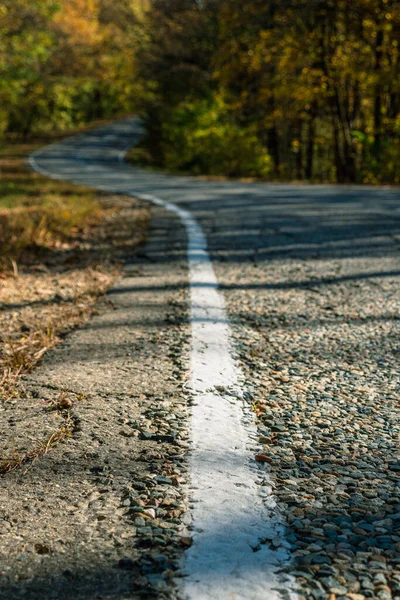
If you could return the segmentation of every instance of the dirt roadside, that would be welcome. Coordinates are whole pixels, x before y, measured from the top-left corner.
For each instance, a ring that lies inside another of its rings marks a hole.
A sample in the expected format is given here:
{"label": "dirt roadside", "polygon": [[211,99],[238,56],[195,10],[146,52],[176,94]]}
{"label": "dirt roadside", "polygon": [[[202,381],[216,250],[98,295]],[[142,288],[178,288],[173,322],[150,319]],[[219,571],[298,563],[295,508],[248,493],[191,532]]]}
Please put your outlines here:
{"label": "dirt roadside", "polygon": [[[81,328],[67,335],[62,343],[46,355],[35,370],[24,377],[17,397],[2,405],[2,440],[4,452],[22,454],[38,440],[46,440],[51,450],[39,458],[0,476],[0,598],[71,598],[71,588],[75,598],[172,598],[178,594],[171,578],[178,569],[181,552],[190,543],[184,517],[187,506],[185,483],[187,438],[187,395],[184,389],[184,363],[188,336],[186,287],[187,275],[184,254],[185,237],[178,223],[161,209],[155,209],[147,245],[138,251],[135,243],[129,246],[126,235],[121,245],[122,275],[106,297],[95,308],[96,315]],[[51,433],[66,425],[69,432],[61,444],[51,448]],[[139,206],[135,203],[123,211],[126,229]],[[26,310],[41,310],[46,301],[32,301]],[[80,282],[77,274],[71,281],[71,289]],[[173,253],[174,262],[166,258]]]}

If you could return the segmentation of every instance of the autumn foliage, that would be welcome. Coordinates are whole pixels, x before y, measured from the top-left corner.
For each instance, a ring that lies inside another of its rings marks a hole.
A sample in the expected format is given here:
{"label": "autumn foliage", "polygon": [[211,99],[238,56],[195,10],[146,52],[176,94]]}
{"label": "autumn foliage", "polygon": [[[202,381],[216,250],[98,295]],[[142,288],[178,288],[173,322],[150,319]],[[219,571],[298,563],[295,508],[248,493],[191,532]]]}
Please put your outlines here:
{"label": "autumn foliage", "polygon": [[[148,16],[148,40],[140,67],[151,95],[145,106],[150,135],[149,146],[156,161],[167,166],[212,172],[215,162],[208,149],[225,136],[227,156],[225,173],[235,175],[247,174],[265,176],[269,156],[269,177],[280,180],[291,179],[317,181],[377,183],[381,182],[400,183],[400,3],[396,0],[250,0],[241,3],[236,0],[154,0]],[[230,155],[233,143],[243,158],[234,168]],[[253,164],[248,167],[249,149],[244,140],[251,139],[254,156]],[[204,119],[205,105],[213,118]],[[225,130],[242,132],[233,138]],[[188,135],[185,142],[181,127],[186,127]]]}
{"label": "autumn foliage", "polygon": [[74,125],[135,111],[143,114],[148,134],[136,158],[174,171],[287,180],[400,184],[400,2],[394,0],[142,0],[0,0],[0,130],[27,135],[36,131],[70,128]]}
{"label": "autumn foliage", "polygon": [[136,64],[134,57],[143,2],[123,0],[1,0],[0,5],[0,131],[23,134],[64,129],[96,119],[110,117],[130,110],[137,92]]}

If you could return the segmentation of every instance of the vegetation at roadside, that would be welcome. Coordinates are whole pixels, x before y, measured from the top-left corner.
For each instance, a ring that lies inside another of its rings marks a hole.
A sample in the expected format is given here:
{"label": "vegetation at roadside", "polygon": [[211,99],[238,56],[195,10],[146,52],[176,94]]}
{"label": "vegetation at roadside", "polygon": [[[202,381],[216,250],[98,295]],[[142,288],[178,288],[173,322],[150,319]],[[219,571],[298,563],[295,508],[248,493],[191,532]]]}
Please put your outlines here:
{"label": "vegetation at roadside", "polygon": [[125,244],[138,245],[145,237],[149,214],[147,209],[136,209],[134,217],[124,222],[123,211],[132,204],[131,200],[104,197],[87,188],[47,179],[33,172],[25,163],[25,158],[35,145],[29,144],[11,144],[0,156],[1,179],[0,216],[0,234],[2,242],[0,253],[0,390],[11,394],[19,375],[30,371],[47,349],[55,344],[60,333],[79,323],[92,313],[95,300],[111,285],[118,273]]}
{"label": "vegetation at roadside", "polygon": [[[57,292],[57,278],[66,279],[72,250],[77,251],[85,240],[107,217],[107,209],[90,189],[49,180],[33,172],[25,163],[25,157],[35,145],[29,144],[9,144],[0,155],[1,178],[0,183],[0,303],[2,310],[0,316],[0,389],[6,397],[15,394],[15,384],[21,374],[29,372],[48,348],[54,345],[60,332],[67,327],[78,322],[84,315],[83,306],[79,307],[79,294],[75,294],[73,311],[67,302],[60,307],[56,301],[53,311],[47,310],[45,318],[40,306],[34,312],[29,309],[31,303],[40,300],[45,304]],[[82,286],[82,299],[87,291],[93,291],[96,275],[92,265],[84,264],[88,276]],[[98,288],[98,293],[102,292],[113,279],[111,275]]]}
{"label": "vegetation at roadside", "polygon": [[[69,279],[78,277],[73,273],[68,273],[68,260],[72,248],[78,249],[80,242],[106,219],[107,211],[91,190],[45,179],[30,170],[25,163],[26,155],[34,148],[32,144],[8,144],[0,155],[1,180],[0,184],[0,403],[10,402],[24,394],[20,382],[22,376],[30,372],[46,352],[60,340],[60,335],[83,322],[93,314],[95,300],[113,281],[117,272],[114,267],[101,269],[100,265],[93,266],[83,265],[83,273],[79,277],[80,283],[71,302],[62,301],[60,293]],[[0,474],[22,467],[45,454],[54,446],[70,438],[74,429],[69,411],[61,410],[62,422],[58,428],[41,440],[41,432],[37,432],[37,441],[24,452],[14,449],[7,451],[0,450]]]}
{"label": "vegetation at roadside", "polygon": [[8,144],[0,155],[1,176],[0,181],[0,271],[4,272],[12,268],[16,270],[20,261],[26,262],[38,260],[43,253],[61,248],[78,234],[100,223],[104,217],[104,208],[91,190],[47,179],[32,172],[24,163],[21,152],[28,152],[33,146],[29,144]]}
{"label": "vegetation at roadside", "polygon": [[[22,420],[26,406],[23,376],[31,372],[46,352],[60,342],[65,334],[86,321],[99,310],[98,300],[116,279],[126,252],[130,251],[145,239],[149,215],[148,209],[132,206],[132,199],[102,196],[87,188],[47,179],[33,172],[26,163],[26,158],[37,144],[24,142],[5,146],[0,154],[0,237],[2,242],[0,249],[0,409],[13,405],[12,413]],[[46,400],[37,400],[45,410],[58,411],[60,425],[49,432],[31,430],[35,442],[23,450],[11,447],[7,435],[0,446],[0,474],[29,464],[60,443],[69,439],[73,433],[74,422],[71,410],[72,400],[61,392],[57,402],[50,405]]]}
{"label": "vegetation at roadside", "polygon": [[0,133],[12,133],[20,136],[67,129],[101,118],[108,118],[130,111],[138,92],[135,56],[139,33],[138,26],[146,2],[142,0],[0,0]]}

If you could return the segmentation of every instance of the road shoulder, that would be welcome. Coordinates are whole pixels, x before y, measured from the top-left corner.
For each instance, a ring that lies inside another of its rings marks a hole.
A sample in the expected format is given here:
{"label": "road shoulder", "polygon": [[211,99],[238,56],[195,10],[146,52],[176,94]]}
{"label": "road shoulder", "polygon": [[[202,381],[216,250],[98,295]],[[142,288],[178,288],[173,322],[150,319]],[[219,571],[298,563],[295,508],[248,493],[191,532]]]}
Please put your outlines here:
{"label": "road shoulder", "polygon": [[[179,566],[180,553],[189,542],[183,516],[187,508],[186,490],[187,400],[183,385],[188,335],[186,287],[187,276],[183,248],[186,241],[179,225],[161,209],[155,209],[148,244],[137,254],[127,254],[123,275],[108,294],[105,309],[82,327],[68,336],[24,382],[27,394],[36,401],[45,400],[50,404],[57,402],[62,394],[72,404],[64,407],[72,422],[72,437],[24,469],[16,469],[1,478],[0,494],[5,508],[0,525],[2,578],[0,598],[69,598],[72,584],[75,598],[138,598],[167,592],[173,598],[172,576]],[[175,254],[176,260],[165,262],[156,257]]]}

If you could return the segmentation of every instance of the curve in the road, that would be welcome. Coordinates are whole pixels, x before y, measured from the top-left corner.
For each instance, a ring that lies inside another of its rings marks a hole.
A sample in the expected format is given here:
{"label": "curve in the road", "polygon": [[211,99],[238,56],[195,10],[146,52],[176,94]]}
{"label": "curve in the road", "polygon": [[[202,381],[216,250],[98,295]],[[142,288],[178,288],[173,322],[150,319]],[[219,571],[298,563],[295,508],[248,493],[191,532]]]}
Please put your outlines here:
{"label": "curve in the road", "polygon": [[[244,399],[243,378],[234,356],[230,325],[207,248],[207,240],[198,222],[189,211],[159,197],[142,191],[144,181],[151,189],[153,174],[121,164],[126,148],[134,145],[141,128],[136,120],[131,119],[49,146],[34,153],[30,158],[31,167],[46,176],[88,185],[101,190],[124,193],[160,206],[178,215],[186,228],[188,239],[188,259],[190,272],[192,337],[190,367],[190,386],[194,401],[191,426],[193,448],[190,459],[192,511],[194,534],[192,547],[188,550],[185,560],[184,596],[189,600],[222,600],[229,599],[252,600],[277,600],[283,597],[294,596],[292,579],[280,573],[290,558],[284,542],[284,531],[271,494],[268,477],[254,462],[256,431],[255,423]],[[265,541],[282,538],[280,549],[272,550]],[[136,189],[135,180],[139,177],[142,184]],[[123,168],[123,185],[121,185],[121,168]]]}

